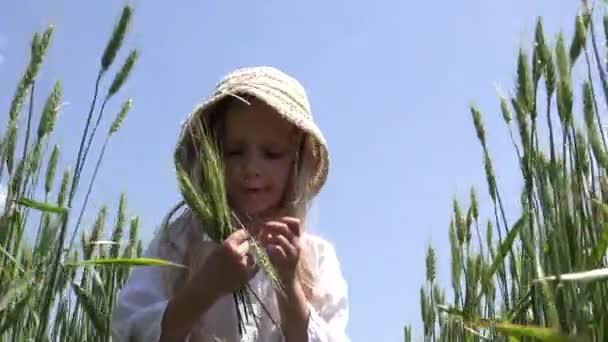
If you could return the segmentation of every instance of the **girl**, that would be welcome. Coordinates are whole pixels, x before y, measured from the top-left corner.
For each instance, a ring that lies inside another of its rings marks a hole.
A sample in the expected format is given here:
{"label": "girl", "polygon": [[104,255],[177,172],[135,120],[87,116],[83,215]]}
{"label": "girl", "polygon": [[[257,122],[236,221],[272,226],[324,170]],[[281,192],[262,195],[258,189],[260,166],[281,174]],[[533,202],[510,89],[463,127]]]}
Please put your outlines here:
{"label": "girl", "polygon": [[[226,76],[216,88],[214,94],[194,111],[183,126],[175,155],[193,179],[202,173],[194,156],[197,142],[188,132],[202,123],[214,131],[224,161],[226,189],[229,204],[246,228],[236,231],[220,244],[210,241],[190,210],[186,209],[173,221],[168,217],[162,230],[156,234],[144,255],[187,265],[188,269],[154,266],[134,269],[118,296],[112,319],[112,332],[115,341],[229,341],[348,342],[345,332],[349,312],[347,289],[333,246],[320,237],[305,233],[305,217],[311,201],[321,189],[327,177],[329,161],[325,139],[313,120],[305,91],[298,81],[276,69],[268,67],[240,68]],[[263,304],[253,301],[254,313],[259,321],[258,329],[251,323],[241,335],[237,328],[237,314],[232,294],[248,283]],[[285,296],[278,295],[265,273],[260,271],[250,253],[249,234],[255,235],[266,249],[283,285]]]}

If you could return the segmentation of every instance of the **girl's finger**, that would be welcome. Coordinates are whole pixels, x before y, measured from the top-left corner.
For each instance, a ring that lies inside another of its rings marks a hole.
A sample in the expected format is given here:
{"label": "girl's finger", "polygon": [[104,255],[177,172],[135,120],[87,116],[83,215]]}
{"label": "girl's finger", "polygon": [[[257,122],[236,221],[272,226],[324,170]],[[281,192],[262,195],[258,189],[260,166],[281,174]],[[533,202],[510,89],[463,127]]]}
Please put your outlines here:
{"label": "girl's finger", "polygon": [[245,240],[244,242],[233,247],[233,250],[240,256],[246,256],[250,249],[250,245],[249,241]]}
{"label": "girl's finger", "polygon": [[297,254],[297,250],[296,246],[286,239],[286,237],[282,235],[273,235],[270,242],[274,245],[276,245],[280,246],[287,256],[291,257],[295,257]]}
{"label": "girl's finger", "polygon": [[287,255],[281,246],[277,245],[270,245],[266,248],[268,249],[268,253],[270,258],[275,261],[280,260],[284,260],[287,256]]}
{"label": "girl's finger", "polygon": [[292,233],[296,236],[301,236],[301,229],[300,220],[296,218],[292,217],[282,217],[280,221],[287,225],[287,226]]}
{"label": "girl's finger", "polygon": [[250,236],[250,234],[244,229],[240,229],[236,231],[229,235],[225,242],[234,245],[239,245],[246,241]]}
{"label": "girl's finger", "polygon": [[286,237],[288,241],[292,242],[294,240],[295,236],[286,224],[281,222],[276,222],[272,221],[274,222],[268,222],[266,225],[264,232],[263,237],[267,238],[268,234],[275,235],[282,235]]}

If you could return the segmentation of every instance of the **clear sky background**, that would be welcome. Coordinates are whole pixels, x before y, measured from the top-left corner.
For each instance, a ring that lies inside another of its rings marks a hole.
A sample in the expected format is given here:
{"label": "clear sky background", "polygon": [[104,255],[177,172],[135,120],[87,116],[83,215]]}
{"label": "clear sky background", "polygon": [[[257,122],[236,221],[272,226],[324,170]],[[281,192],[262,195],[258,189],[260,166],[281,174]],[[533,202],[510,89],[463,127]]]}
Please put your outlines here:
{"label": "clear sky background", "polygon": [[[547,38],[552,44],[558,29],[563,29],[569,42],[579,1],[488,1],[290,1],[190,1],[168,2],[134,0],[135,12],[132,28],[111,72],[106,77],[106,87],[131,47],[139,48],[142,55],[129,82],[107,107],[108,118],[114,116],[126,96],[134,97],[133,108],[120,133],[111,141],[86,219],[88,223],[103,202],[116,209],[120,192],[127,192],[129,214],[141,216],[142,236],[146,243],[169,208],[179,199],[171,159],[179,128],[187,113],[202,100],[223,75],[237,66],[274,65],[298,78],[307,88],[315,116],[328,141],[332,159],[330,177],[312,212],[313,231],[334,243],[349,287],[351,318],[347,331],[353,341],[402,341],[403,324],[413,324],[415,336],[422,336],[419,293],[425,277],[425,251],[429,242],[437,249],[439,281],[449,285],[449,253],[447,233],[454,197],[467,199],[471,185],[479,189],[484,219],[491,214],[479,147],[468,107],[473,102],[482,110],[501,191],[507,203],[508,216],[516,215],[520,180],[515,155],[499,110],[496,85],[506,92],[514,90],[517,47],[531,48],[536,15],[544,16]],[[56,80],[63,81],[65,106],[60,115],[55,141],[68,149],[61,157],[62,163],[72,165],[89,104],[101,54],[125,1],[42,1],[23,0],[4,2],[0,14],[0,124],[4,133],[10,102],[28,59],[31,35],[53,23],[55,34],[37,86],[38,110]]]}

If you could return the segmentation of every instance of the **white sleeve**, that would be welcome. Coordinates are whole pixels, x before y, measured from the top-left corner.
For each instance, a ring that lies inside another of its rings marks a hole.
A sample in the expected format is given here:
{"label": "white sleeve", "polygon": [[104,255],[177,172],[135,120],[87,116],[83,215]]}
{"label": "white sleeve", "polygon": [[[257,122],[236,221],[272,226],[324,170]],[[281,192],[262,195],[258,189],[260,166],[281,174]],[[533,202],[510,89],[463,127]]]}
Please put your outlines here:
{"label": "white sleeve", "polygon": [[309,305],[310,313],[308,328],[308,338],[309,342],[351,342],[346,334],[346,327],[348,322],[349,316],[348,289],[347,284],[343,276],[335,250],[330,244],[325,242],[319,246],[317,266],[317,276],[316,289],[320,291],[320,296]]}
{"label": "white sleeve", "polygon": [[[161,334],[161,327],[164,313],[169,299],[163,287],[163,273],[160,268],[169,266],[137,266],[131,272],[124,286],[118,293],[117,300],[112,315],[111,327],[113,340],[121,342],[125,341],[148,342],[159,341]],[[159,241],[162,235],[162,230],[159,230],[143,254],[144,257],[159,258]],[[175,259],[164,256],[161,259]],[[176,260],[169,260],[175,262],[180,262]]]}

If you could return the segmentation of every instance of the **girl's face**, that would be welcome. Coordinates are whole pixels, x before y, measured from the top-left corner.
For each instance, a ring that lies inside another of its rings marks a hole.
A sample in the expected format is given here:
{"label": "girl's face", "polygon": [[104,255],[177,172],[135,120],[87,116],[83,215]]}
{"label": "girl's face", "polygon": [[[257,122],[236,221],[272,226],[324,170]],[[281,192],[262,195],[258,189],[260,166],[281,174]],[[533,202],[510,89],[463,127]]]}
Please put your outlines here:
{"label": "girl's face", "polygon": [[224,149],[227,193],[231,205],[238,213],[250,216],[261,216],[273,211],[281,204],[288,183],[294,156],[293,141],[294,126],[290,124],[278,116],[271,107],[258,100],[250,100],[250,105],[237,101],[226,113],[224,137]]}

